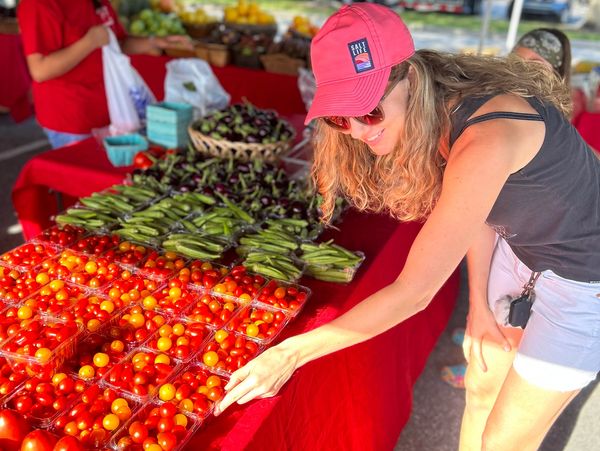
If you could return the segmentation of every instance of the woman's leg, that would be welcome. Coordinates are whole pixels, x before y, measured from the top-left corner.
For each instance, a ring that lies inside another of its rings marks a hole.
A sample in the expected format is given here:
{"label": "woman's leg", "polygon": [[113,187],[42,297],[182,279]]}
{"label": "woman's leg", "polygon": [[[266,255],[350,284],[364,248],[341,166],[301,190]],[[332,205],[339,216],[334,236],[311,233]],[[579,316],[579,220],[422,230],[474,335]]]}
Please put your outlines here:
{"label": "woman's leg", "polygon": [[499,343],[486,339],[482,342],[482,352],[486,360],[488,368],[485,373],[475,361],[468,365],[465,377],[466,401],[461,428],[459,450],[464,451],[480,451],[482,447],[482,438],[488,418],[494,407],[501,389],[512,365],[523,331],[519,329],[509,328],[502,328],[502,332],[511,344],[512,352],[506,352]]}
{"label": "woman's leg", "polygon": [[482,442],[482,450],[489,451],[532,451],[537,450],[549,429],[559,415],[580,390],[569,391],[565,392],[546,390],[528,382],[520,376],[514,369],[510,369],[509,373],[502,387],[485,427]]}

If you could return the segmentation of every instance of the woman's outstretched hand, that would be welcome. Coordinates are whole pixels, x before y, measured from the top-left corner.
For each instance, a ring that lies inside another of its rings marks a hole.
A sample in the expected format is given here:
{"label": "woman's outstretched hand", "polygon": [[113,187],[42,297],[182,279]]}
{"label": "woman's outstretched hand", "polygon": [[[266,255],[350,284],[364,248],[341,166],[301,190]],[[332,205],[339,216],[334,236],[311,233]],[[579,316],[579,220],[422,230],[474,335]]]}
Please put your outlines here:
{"label": "woman's outstretched hand", "polygon": [[479,365],[482,371],[486,372],[487,368],[482,349],[482,343],[484,339],[492,341],[507,352],[511,351],[511,346],[508,340],[502,332],[496,321],[492,312],[487,306],[483,306],[474,310],[470,310],[467,319],[467,325],[463,345],[463,351],[467,362],[471,363],[471,358]]}
{"label": "woman's outstretched hand", "polygon": [[266,398],[276,395],[281,388],[289,379],[297,368],[298,360],[296,356],[288,350],[283,343],[267,350],[244,366],[233,373],[228,383],[225,387],[226,395],[215,407],[214,414],[218,415],[234,403],[243,404],[257,398]]}

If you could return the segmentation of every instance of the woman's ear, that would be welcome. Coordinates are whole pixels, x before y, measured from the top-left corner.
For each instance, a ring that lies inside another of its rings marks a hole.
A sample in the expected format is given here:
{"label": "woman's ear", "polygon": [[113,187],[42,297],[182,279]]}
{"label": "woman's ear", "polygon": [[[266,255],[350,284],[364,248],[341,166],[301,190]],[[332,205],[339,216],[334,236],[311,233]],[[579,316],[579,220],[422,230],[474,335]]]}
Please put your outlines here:
{"label": "woman's ear", "polygon": [[409,84],[409,93],[413,84],[415,84],[416,76],[416,72],[413,66],[411,64],[408,69],[407,77]]}

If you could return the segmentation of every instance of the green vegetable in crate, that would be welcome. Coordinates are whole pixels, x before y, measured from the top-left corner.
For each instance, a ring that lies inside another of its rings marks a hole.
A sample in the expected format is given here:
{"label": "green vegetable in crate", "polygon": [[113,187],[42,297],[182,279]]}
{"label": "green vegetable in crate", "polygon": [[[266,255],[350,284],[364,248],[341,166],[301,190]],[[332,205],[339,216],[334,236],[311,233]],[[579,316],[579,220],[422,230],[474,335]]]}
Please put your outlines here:
{"label": "green vegetable in crate", "polygon": [[300,278],[302,274],[302,270],[297,265],[291,257],[276,253],[260,251],[249,251],[242,264],[254,272],[268,277],[285,281],[294,281]]}
{"label": "green vegetable in crate", "polygon": [[294,134],[292,127],[285,121],[279,118],[276,112],[269,110],[262,110],[248,102],[232,105],[223,110],[211,114],[193,123],[192,128],[214,139],[220,139],[235,142],[258,143],[275,143],[292,139]]}
{"label": "green vegetable in crate", "polygon": [[283,230],[271,229],[262,230],[254,234],[245,235],[239,239],[240,243],[248,248],[270,252],[284,254],[288,254],[294,251],[299,247],[295,236]]}
{"label": "green vegetable in crate", "polygon": [[120,224],[120,228],[113,232],[127,239],[132,240],[146,242],[152,242],[160,236],[165,234],[191,213],[202,210],[206,205],[210,205],[215,203],[215,199],[209,196],[198,193],[185,193],[176,195],[171,198],[165,198],[143,210],[132,213],[127,219],[119,219]]}
{"label": "green vegetable in crate", "polygon": [[364,258],[362,255],[352,252],[334,243],[330,240],[322,243],[303,243],[300,247],[302,253],[299,258],[306,264],[306,274],[320,280],[335,282],[350,282],[353,278],[356,270],[362,262]]}
{"label": "green vegetable in crate", "polygon": [[218,237],[188,233],[175,233],[169,235],[166,240],[162,241],[161,245],[164,249],[178,253],[182,255],[196,259],[205,260],[214,260],[219,259],[224,251],[228,248],[229,244]]}

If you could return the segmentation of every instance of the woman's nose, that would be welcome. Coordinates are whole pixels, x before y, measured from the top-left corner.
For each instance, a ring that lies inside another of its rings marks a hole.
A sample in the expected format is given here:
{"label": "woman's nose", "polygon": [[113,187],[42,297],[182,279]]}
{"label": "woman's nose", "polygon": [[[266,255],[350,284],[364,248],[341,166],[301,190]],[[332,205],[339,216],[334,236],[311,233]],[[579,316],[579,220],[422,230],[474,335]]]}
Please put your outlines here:
{"label": "woman's nose", "polygon": [[350,118],[350,133],[352,137],[353,138],[359,140],[364,136],[366,131],[365,128],[369,126],[361,123],[354,118]]}

